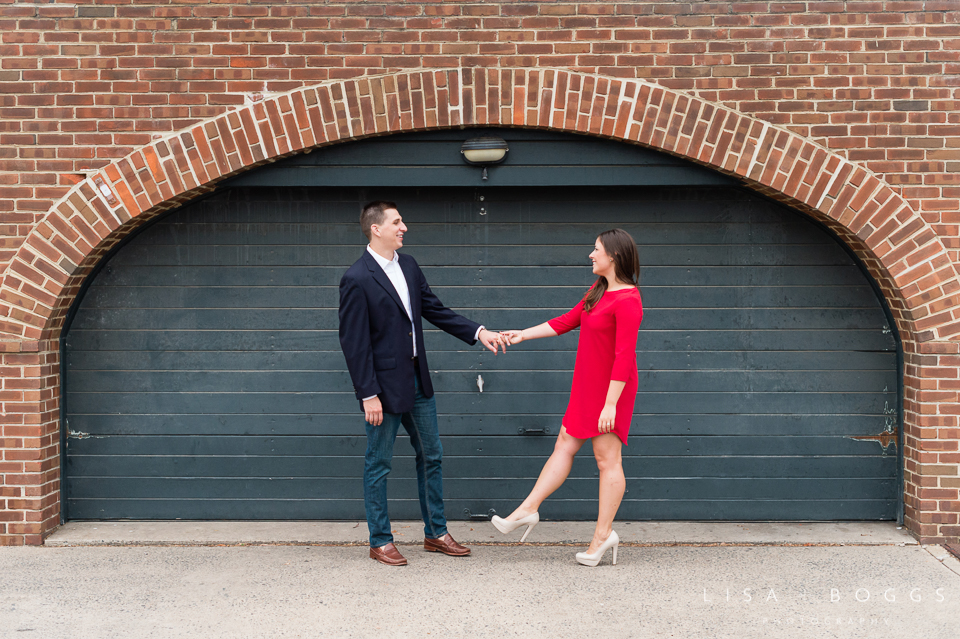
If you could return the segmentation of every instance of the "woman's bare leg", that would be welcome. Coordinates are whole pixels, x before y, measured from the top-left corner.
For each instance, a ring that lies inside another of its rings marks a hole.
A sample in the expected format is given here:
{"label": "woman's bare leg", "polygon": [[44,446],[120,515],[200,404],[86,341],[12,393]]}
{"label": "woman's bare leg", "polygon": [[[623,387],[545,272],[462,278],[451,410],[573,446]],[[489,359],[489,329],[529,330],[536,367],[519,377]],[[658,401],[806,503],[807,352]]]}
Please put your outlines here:
{"label": "woman's bare leg", "polygon": [[625,480],[623,471],[621,454],[622,442],[615,433],[606,433],[592,438],[592,444],[599,471],[599,498],[598,519],[594,535],[587,552],[593,554],[608,537],[612,530],[612,524],[621,503],[625,490]]}
{"label": "woman's bare leg", "polygon": [[553,452],[545,464],[533,489],[521,505],[510,515],[505,519],[513,521],[538,511],[541,504],[546,498],[562,485],[570,472],[575,455],[586,440],[575,438],[567,434],[565,428],[561,427]]}

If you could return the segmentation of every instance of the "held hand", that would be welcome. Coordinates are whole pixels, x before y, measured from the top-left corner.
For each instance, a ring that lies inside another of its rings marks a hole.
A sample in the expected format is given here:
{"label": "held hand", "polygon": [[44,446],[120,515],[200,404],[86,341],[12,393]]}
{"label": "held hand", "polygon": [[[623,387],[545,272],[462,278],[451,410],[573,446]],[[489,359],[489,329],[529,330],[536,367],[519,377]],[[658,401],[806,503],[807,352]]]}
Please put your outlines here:
{"label": "held hand", "polygon": [[616,414],[616,405],[605,405],[601,412],[598,424],[599,432],[603,434],[612,432],[614,427]]}
{"label": "held hand", "polygon": [[382,405],[379,397],[374,397],[370,399],[363,401],[363,407],[366,421],[371,425],[378,426],[382,424],[383,418],[383,414]]}
{"label": "held hand", "polygon": [[501,336],[506,340],[508,344],[513,345],[519,344],[524,340],[523,331],[521,330],[510,330],[501,332]]}
{"label": "held hand", "polygon": [[506,341],[500,333],[496,333],[483,329],[480,333],[478,337],[485,347],[492,351],[496,355],[498,352],[498,347],[502,348],[505,354],[506,348]]}

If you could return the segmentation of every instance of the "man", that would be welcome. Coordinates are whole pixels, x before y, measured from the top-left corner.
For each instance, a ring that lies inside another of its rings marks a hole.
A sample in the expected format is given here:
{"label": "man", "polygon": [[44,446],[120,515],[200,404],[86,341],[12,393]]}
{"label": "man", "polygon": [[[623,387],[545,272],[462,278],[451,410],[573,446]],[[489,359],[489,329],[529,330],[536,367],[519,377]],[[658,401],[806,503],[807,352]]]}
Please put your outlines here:
{"label": "man", "polygon": [[355,391],[365,413],[367,440],[364,473],[365,508],[370,537],[370,557],[388,565],[407,565],[407,561],[394,546],[387,506],[387,476],[391,469],[394,441],[401,423],[408,432],[415,452],[420,506],[425,527],[424,549],[452,556],[468,556],[471,550],[457,543],[447,530],[443,507],[441,462],[442,448],[439,437],[434,394],[423,344],[422,318],[471,345],[479,340],[496,355],[500,336],[446,308],[431,290],[414,258],[400,253],[406,228],[394,202],[374,201],[363,207],[359,223],[369,243],[365,252],[346,272],[340,281],[339,336]]}

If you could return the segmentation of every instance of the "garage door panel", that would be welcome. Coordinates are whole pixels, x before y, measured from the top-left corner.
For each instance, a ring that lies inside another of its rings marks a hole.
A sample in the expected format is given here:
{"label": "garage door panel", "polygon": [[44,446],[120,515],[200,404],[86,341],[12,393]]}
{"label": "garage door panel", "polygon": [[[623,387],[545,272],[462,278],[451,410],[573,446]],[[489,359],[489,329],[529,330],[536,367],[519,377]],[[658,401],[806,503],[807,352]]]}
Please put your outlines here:
{"label": "garage door panel", "polygon": [[[75,414],[70,417],[70,429],[77,433],[97,433],[98,437],[113,435],[274,435],[313,435],[362,436],[363,430],[358,402],[356,411],[342,414],[259,414],[255,415],[208,413],[191,415],[167,412],[163,414]],[[636,435],[679,435],[688,436],[765,434],[770,435],[874,435],[881,431],[886,419],[877,415],[785,415],[781,414],[737,415],[680,413],[671,415],[654,415],[638,410],[633,417],[631,431]],[[546,438],[552,442],[558,431],[559,415],[546,414],[517,416],[512,414],[490,415],[455,414],[444,411],[438,418],[440,431],[444,435],[513,435],[519,433],[518,429],[547,429]],[[76,439],[70,438],[71,451],[76,450]]]}
{"label": "garage door panel", "polygon": [[[77,488],[83,491],[85,482],[96,482],[96,489],[105,499],[128,498],[148,499],[159,494],[172,499],[255,499],[260,500],[313,498],[318,499],[346,499],[363,501],[363,483],[356,481],[356,477],[315,477],[309,478],[287,477],[221,477],[186,477],[164,478],[140,477],[134,483],[125,478],[98,477],[90,478],[76,477]],[[406,493],[402,485],[410,481],[400,477],[396,491]],[[416,496],[416,486],[412,495]]]}
{"label": "garage door panel", "polygon": [[[66,342],[71,351],[91,353],[129,351],[131,360],[140,361],[159,352],[209,352],[262,353],[266,355],[291,352],[306,353],[316,358],[330,358],[338,369],[346,364],[337,360],[335,356],[342,357],[337,329],[315,330],[215,330],[167,329],[161,330],[115,329],[109,332],[97,330],[95,322],[90,321],[87,328],[72,330]],[[429,328],[429,324],[425,322],[425,343],[432,356],[435,351],[485,353],[483,347],[478,345],[471,346],[460,340],[436,329]],[[561,350],[576,351],[577,333],[572,333],[551,340]],[[528,350],[544,350],[543,345],[532,342],[523,346]]]}
{"label": "garage door panel", "polygon": [[143,287],[113,286],[89,290],[92,300],[100,309],[133,309],[142,308],[143,300],[148,300],[152,308],[167,308],[174,307],[190,310],[228,310],[239,315],[238,319],[255,309],[278,309],[337,308],[339,296],[337,287],[299,286],[168,286]]}
{"label": "garage door panel", "polygon": [[[67,349],[94,353],[124,351],[153,352],[176,351],[201,352],[218,352],[223,351],[272,353],[293,351],[310,353],[339,352],[339,338],[336,330],[207,330],[203,331],[167,329],[161,330],[118,329],[108,332],[97,330],[92,322],[93,328],[71,330],[67,340]],[[142,360],[144,356],[131,354],[138,360]]]}
{"label": "garage door panel", "polygon": [[[481,244],[490,247],[521,245],[533,253],[552,254],[555,246],[577,247],[590,253],[593,245],[591,241],[601,232],[610,228],[611,222],[603,219],[593,222],[537,224],[531,222],[498,224],[497,220],[503,217],[509,219],[509,211],[492,216],[486,223],[436,225],[411,221],[412,229],[407,235],[410,247],[446,246],[450,244],[470,246]],[[782,244],[827,244],[830,239],[809,232],[809,227],[801,224],[759,224],[739,223],[736,219],[719,223],[702,222],[698,224],[622,223],[617,225],[632,235],[637,242],[647,246],[682,244],[739,245],[749,243]],[[344,229],[345,233],[356,230]]]}
{"label": "garage door panel", "polygon": [[[636,501],[625,498],[618,512],[618,518],[645,520],[732,520],[739,521],[762,520],[784,521],[859,520],[875,520],[890,519],[889,513],[896,508],[896,499],[833,499],[820,498],[808,500],[705,500],[701,499]],[[556,512],[556,517],[562,517],[562,512]]]}
{"label": "garage door panel", "polygon": [[[233,245],[183,246],[152,246],[139,244],[127,247],[110,262],[116,267],[131,263],[141,265],[224,266],[292,266],[304,264],[341,264],[345,269],[359,257],[363,245],[341,246],[296,245],[292,246]],[[779,244],[775,249],[746,244],[688,246],[679,244],[650,245],[636,237],[643,264],[665,264],[699,266],[849,265],[852,259],[838,247],[828,244]],[[588,243],[574,246],[555,246],[533,252],[524,246],[504,246],[496,248],[497,264],[501,266],[529,266],[533,267],[582,266],[590,248]],[[489,249],[481,246],[419,246],[411,240],[406,247],[421,266],[481,266],[489,255]]]}
{"label": "garage door panel", "polygon": [[110,393],[84,393],[67,391],[67,401],[71,402],[71,410],[80,413],[91,413],[102,406],[102,400],[109,400],[110,406],[116,411],[127,414],[158,413],[174,410],[181,414],[202,414],[210,411],[228,414],[292,414],[309,413],[318,411],[340,413],[351,412],[357,409],[357,401],[353,393],[338,392],[280,393],[265,392],[261,393],[159,392],[155,391],[147,393],[117,391]]}
{"label": "garage door panel", "polygon": [[[510,230],[510,224],[521,223],[524,230],[543,228],[545,233],[564,234],[570,228],[588,228],[605,224],[638,229],[676,224],[676,231],[695,233],[700,229],[713,228],[722,232],[740,227],[762,229],[780,234],[778,229],[793,229],[797,235],[786,242],[824,243],[824,238],[799,219],[776,220],[770,217],[768,204],[761,200],[747,203],[737,192],[719,188],[693,189],[670,200],[666,192],[659,193],[656,200],[634,201],[624,206],[622,189],[590,189],[594,204],[585,206],[581,198],[575,197],[568,201],[553,200],[549,209],[525,200],[529,190],[485,187],[482,191],[470,189],[412,189],[390,190],[406,197],[398,200],[404,220],[417,236],[442,226],[453,225],[478,229],[486,227],[514,238],[518,229]],[[368,200],[356,197],[357,191],[351,188],[352,198],[336,199],[336,189],[324,189],[323,201],[315,199],[316,188],[277,190],[275,200],[266,196],[268,189],[225,192],[204,207],[166,225],[145,230],[138,241],[153,245],[194,244],[202,241],[202,236],[216,231],[211,244],[223,244],[221,240],[257,235],[259,244],[269,244],[271,237],[284,244],[295,243],[295,236],[276,234],[279,229],[303,230],[306,234],[328,226],[334,233],[313,238],[318,245],[334,245],[339,239],[352,244],[356,239],[353,235],[341,238],[340,233],[356,233],[359,229],[359,206]],[[265,205],[271,211],[269,220],[264,219],[262,212]],[[582,236],[574,236],[570,243],[583,244]],[[246,194],[259,190],[255,199],[246,198]],[[484,207],[488,213],[480,219],[479,207]],[[485,198],[482,202],[477,199],[481,192]]]}
{"label": "garage door panel", "polygon": [[[317,371],[319,363],[325,363],[338,372],[346,373],[333,356],[341,354],[339,349],[325,353],[294,351],[219,351],[215,353],[216,366],[212,368],[210,352],[174,351],[79,351],[71,358],[70,367],[72,371],[83,371],[124,369],[179,373],[192,370],[215,371]],[[497,362],[497,369],[530,369],[532,365],[538,368],[568,370],[576,350],[555,352],[549,351],[531,352],[510,348],[511,362]],[[453,351],[430,348],[429,361],[432,367],[448,370],[463,370],[478,367],[478,351],[459,341],[464,350]]]}
{"label": "garage door panel", "polygon": [[[556,245],[592,250],[590,239],[608,228],[611,222],[605,219],[560,223],[555,219],[542,223],[523,221],[519,223],[509,210],[501,210],[481,222],[477,221],[476,206],[470,205],[463,209],[463,220],[435,224],[405,212],[404,217],[410,229],[406,235],[406,248],[446,247],[453,245],[498,247],[519,245],[532,252],[552,253]],[[206,223],[197,219],[191,223],[164,227],[165,231],[146,234],[142,240],[148,244],[184,247],[218,245],[249,245],[253,243],[278,247],[302,245],[315,246],[339,246],[355,244],[359,227],[357,222],[288,224],[273,219],[262,223]],[[729,219],[717,223],[705,221],[695,224],[622,222],[617,224],[645,246],[664,244],[704,244],[719,245],[755,243],[772,244],[830,244],[830,240],[800,221],[779,223],[750,223]],[[502,217],[510,222],[498,222]]]}
{"label": "garage door panel", "polygon": [[[70,392],[88,392],[111,391],[122,385],[129,391],[145,393],[156,392],[215,392],[232,393],[249,392],[270,393],[313,392],[352,387],[348,371],[271,371],[262,369],[249,371],[147,371],[143,372],[123,371],[92,371],[83,375],[77,375]],[[215,360],[209,363],[214,366],[219,363]]]}
{"label": "garage door panel", "polygon": [[[692,389],[685,392],[650,392],[642,389],[637,395],[635,410],[662,414],[696,412],[704,414],[726,413],[747,414],[781,413],[810,414],[817,415],[855,412],[882,414],[884,407],[895,405],[895,393],[872,392],[854,393],[754,392],[734,394],[723,392],[708,392]],[[438,402],[443,401],[444,409],[452,412],[534,414],[545,412],[544,407],[556,407],[556,415],[563,415],[570,391],[504,392],[488,392],[471,394],[473,385],[447,392],[437,391]]]}
{"label": "garage door panel", "polygon": [[896,343],[891,335],[875,329],[863,330],[839,330],[835,329],[819,330],[736,330],[731,328],[710,330],[704,329],[675,331],[663,330],[644,329],[638,337],[638,349],[652,349],[671,352],[720,350],[765,351],[798,351],[814,349],[821,351],[837,351],[896,352]]}
{"label": "garage door panel", "polygon": [[[826,486],[821,489],[842,494],[854,485],[888,485],[892,480],[886,476],[889,464],[878,463],[876,456],[785,456],[786,469],[773,466],[774,455],[758,456],[733,455],[722,462],[713,460],[709,453],[699,456],[684,455],[672,450],[664,453],[676,458],[676,468],[665,465],[670,461],[646,451],[624,455],[624,471],[630,482],[631,495],[683,494],[671,485],[695,486],[717,498],[727,497],[731,494],[749,494],[747,484],[762,477],[764,482],[837,482],[835,487]],[[101,478],[121,478],[140,477],[169,478],[264,477],[269,478],[302,477],[362,478],[363,462],[354,453],[341,456],[275,455],[255,455],[240,457],[193,455],[76,455],[72,456],[68,469],[72,475],[91,482]],[[444,471],[452,477],[481,481],[496,477],[523,478],[520,491],[529,490],[529,481],[536,479],[542,464],[540,450],[534,455],[456,455],[447,450],[445,454]],[[402,436],[396,442],[394,467],[390,477],[416,478],[415,465],[408,438]],[[574,460],[570,478],[595,478],[598,472],[594,460],[586,454]],[[714,484],[737,488],[732,492],[711,488]],[[700,462],[710,463],[700,471],[695,470]]]}
{"label": "garage door panel", "polygon": [[[304,326],[336,326],[337,308],[290,308],[248,309],[241,313],[226,313],[221,309],[195,308],[146,308],[114,309],[106,308],[95,316],[77,317],[77,327],[83,329],[109,326],[120,329],[274,330],[278,329],[295,330]],[[644,323],[645,330],[682,329],[857,329],[873,324],[878,332],[884,327],[877,319],[878,309],[862,309],[802,308],[782,309],[754,308],[750,309],[730,308],[659,308],[655,314],[645,310]],[[458,312],[468,317],[472,316],[492,326],[529,325],[542,322],[567,311],[580,300],[576,295],[568,305],[542,309],[510,309],[457,307]]]}
{"label": "garage door panel", "polygon": [[[80,371],[152,371],[178,373],[189,371],[316,371],[322,357],[329,357],[333,367],[338,350],[325,353],[296,351],[218,351],[213,355],[205,351],[156,351],[148,350],[78,351],[72,353],[68,367],[77,374],[73,379],[80,380]],[[884,381],[896,382],[896,376],[889,371],[896,363],[896,354],[880,352],[778,351],[690,351],[679,356],[673,351],[647,351],[637,360],[640,371],[700,370],[741,371],[884,371]],[[510,357],[501,357],[493,362],[500,371],[569,370],[575,354],[575,349],[555,351],[527,349],[535,342],[508,350]],[[429,355],[430,366],[444,371],[480,369],[475,350],[447,351],[431,348]],[[211,356],[216,358],[216,368],[211,367]],[[480,358],[480,367],[486,360]]]}
{"label": "garage door panel", "polygon": [[[733,493],[745,499],[778,499],[792,488],[803,494],[814,495],[827,490],[826,499],[838,499],[854,497],[865,492],[892,490],[892,480],[854,479],[838,479],[828,483],[822,479],[810,478],[769,478],[759,482],[741,478],[686,479],[681,481],[633,478],[625,498],[640,499],[654,497],[658,499],[686,499],[723,500]],[[444,488],[461,499],[488,500],[490,495],[507,495],[521,502],[529,491],[529,480],[481,478],[445,481]],[[571,477],[552,495],[555,500],[577,499],[596,491],[596,476],[584,477]],[[416,489],[408,482],[415,482],[415,478],[403,478],[408,485],[397,490]]]}
{"label": "garage door panel", "polygon": [[[307,331],[211,330],[203,331],[181,330],[150,330],[122,329],[107,334],[94,328],[72,330],[67,342],[68,348],[90,352],[139,351],[177,351],[185,349],[197,352],[231,351],[339,353],[339,339],[336,331]],[[793,352],[798,351],[837,352],[896,353],[896,344],[891,335],[875,329],[851,330],[796,330],[780,331],[758,330],[650,330],[645,327],[638,336],[638,351],[677,352]],[[438,350],[457,352],[471,349],[463,342],[435,329],[425,331],[426,346],[431,355]],[[576,334],[566,334],[544,342],[540,340],[523,344],[522,348],[511,349],[509,353],[545,351],[552,348],[575,351],[577,340]],[[489,322],[492,328],[520,325],[504,322],[499,325]],[[540,320],[547,318],[545,313]]]}
{"label": "garage door panel", "polygon": [[[645,310],[657,311],[668,308],[681,308],[700,309],[709,308],[724,309],[732,306],[743,312],[751,312],[760,307],[840,307],[846,310],[854,307],[877,308],[878,304],[872,292],[861,287],[799,286],[788,287],[782,286],[728,286],[702,291],[697,287],[677,287],[655,286],[648,281],[642,290]],[[489,290],[479,290],[473,286],[430,286],[440,299],[450,307],[463,309],[496,307],[505,308],[570,308],[580,301],[588,287],[543,286],[539,287],[506,286]]]}
{"label": "garage door panel", "polygon": [[[264,205],[270,208],[270,220],[280,224],[323,224],[348,226],[359,222],[359,205],[384,193],[393,193],[403,209],[403,218],[417,225],[442,224],[480,224],[477,214],[481,205],[487,209],[487,217],[497,223],[504,223],[506,219],[527,224],[590,224],[598,221],[618,225],[680,223],[710,224],[731,223],[773,227],[785,224],[801,227],[802,223],[792,219],[778,221],[769,217],[769,204],[763,200],[745,201],[738,191],[727,188],[694,188],[683,190],[660,189],[655,199],[624,201],[622,188],[589,188],[591,202],[577,196],[564,201],[555,197],[547,208],[529,200],[530,188],[486,187],[479,188],[419,188],[387,189],[323,188],[324,198],[318,201],[313,187],[281,189],[240,189],[224,191],[202,209],[192,210],[189,216],[174,221],[162,228],[150,228],[149,242],[162,243],[173,234],[189,232],[186,227],[205,224],[242,225],[266,225],[262,212]],[[256,193],[256,198],[249,198],[248,193]],[[811,234],[807,227],[802,233]]]}
{"label": "garage door panel", "polygon": [[[182,414],[194,414],[207,412],[232,413],[291,414],[312,412],[321,407],[326,412],[344,413],[356,410],[357,400],[352,393],[322,392],[225,392],[221,393],[201,392],[138,392],[84,393],[68,391],[67,398],[76,413],[94,413],[108,398],[112,408],[119,412],[131,414],[161,412],[173,409]],[[891,393],[867,393],[750,392],[731,396],[727,393],[698,391],[659,393],[642,390],[637,395],[636,410],[663,414],[688,412],[757,414],[774,412],[790,414],[834,414],[842,412],[865,412],[881,414],[885,406],[895,405],[895,395]],[[476,381],[459,388],[437,392],[438,402],[443,401],[443,410],[450,412],[532,414],[544,412],[544,407],[555,407],[555,415],[562,415],[569,396],[569,391],[492,392],[476,393]]]}
{"label": "garage door panel", "polygon": [[[337,287],[347,266],[330,267],[320,266],[278,266],[267,268],[252,266],[197,266],[187,267],[178,265],[156,266],[126,265],[123,269],[113,268],[100,273],[95,287],[129,286],[140,287],[220,286],[272,286],[281,283],[285,287],[317,287],[328,286]],[[468,277],[476,272],[474,268],[462,267],[460,272]]]}
{"label": "garage door panel", "polygon": [[83,329],[110,326],[117,329],[191,330],[294,330],[309,326],[335,326],[337,310],[333,309],[276,309],[247,309],[243,312],[227,313],[220,309],[198,308],[148,308],[104,309],[95,317],[77,318],[77,327]]}
{"label": "garage door panel", "polygon": [[[205,497],[196,499],[172,498],[99,499],[95,500],[70,498],[67,503],[74,519],[115,519],[118,512],[124,513],[124,519],[149,520],[231,520],[235,519],[250,520],[309,520],[313,519],[332,520],[364,520],[363,500],[349,499],[311,499],[302,496],[292,500],[244,498],[234,499],[213,499]],[[421,516],[418,502],[414,499],[391,499],[390,514],[393,519],[417,519]],[[453,519],[460,515],[462,508],[445,500],[445,507]],[[422,527],[418,527],[413,535],[412,539],[422,540]]]}
{"label": "garage door panel", "polygon": [[[345,499],[315,500],[211,500],[206,498],[194,500],[172,499],[136,499],[92,501],[84,500],[69,500],[69,506],[77,519],[101,519],[114,517],[115,512],[129,513],[130,519],[180,519],[191,520],[242,519],[265,520],[290,519],[338,519],[355,520],[364,518],[362,503]],[[788,500],[640,500],[624,499],[618,512],[620,520],[794,520],[883,520],[895,505],[895,500],[842,499]],[[445,499],[445,511],[450,519],[462,517],[468,512],[486,515],[491,508],[495,512],[508,512],[515,506],[517,500],[467,500],[451,497]],[[393,520],[416,520],[420,518],[419,505],[415,499],[390,498],[390,515]],[[547,502],[543,508],[543,519],[569,519],[567,507]],[[415,524],[398,531],[397,539],[420,541],[423,528]],[[596,507],[596,501],[583,500],[582,507],[585,511]]]}
{"label": "garage door panel", "polygon": [[[839,371],[835,372],[785,371],[715,371],[654,371],[644,370],[639,373],[639,383],[646,393],[671,392],[677,389],[688,391],[738,393],[791,392],[795,391],[816,392],[876,392],[896,381],[885,371]],[[572,380],[572,372],[522,371],[497,370],[484,385],[484,393],[536,393],[545,388],[557,388],[570,387]],[[434,376],[434,387],[439,392],[465,389],[476,383],[477,371],[458,371],[446,369]]]}
{"label": "garage door panel", "polygon": [[[880,328],[860,329],[846,329],[840,328],[809,330],[797,329],[779,330],[729,327],[708,329],[663,330],[650,328],[645,325],[654,318],[647,308],[638,340],[638,362],[646,356],[641,354],[649,351],[690,353],[699,351],[758,352],[836,351],[841,352],[896,352],[896,343],[892,335]],[[556,338],[526,342],[509,350],[510,354],[525,351],[546,351],[556,349],[576,351],[577,335],[575,331]],[[532,326],[566,311],[561,309],[551,309],[553,314],[545,313],[532,317],[507,317],[506,321],[488,320],[493,311],[475,313],[475,318],[494,328],[501,329]],[[426,347],[431,354],[436,350],[462,350],[470,348],[458,339],[433,329],[425,331]],[[480,346],[482,362],[491,361]],[[506,362],[506,357],[500,355],[494,362]],[[657,315],[665,311],[657,310]]]}
{"label": "garage door panel", "polygon": [[[153,308],[175,307],[191,309],[227,309],[245,312],[250,309],[293,308],[336,308],[339,303],[339,289],[333,286],[111,286],[93,288],[88,292],[92,303],[103,309],[136,309],[147,299]],[[642,294],[646,308],[722,308],[734,306],[740,309],[775,306],[783,308],[796,307],[855,307],[874,308],[879,305],[871,290],[852,286],[726,286],[703,292],[697,287],[674,287],[656,286],[648,282]],[[465,283],[457,286],[430,286],[447,306],[460,309],[500,307],[505,308],[560,308],[577,303],[589,286],[527,286],[513,285],[481,290],[475,285]]]}
{"label": "garage door panel", "polygon": [[[168,499],[240,499],[253,500],[348,499],[363,501],[363,485],[359,477],[313,478],[285,477],[241,478],[225,477],[160,478],[142,477],[135,484],[121,478],[102,477],[89,479],[77,478],[79,488],[87,481],[97,482],[97,489],[105,499],[147,499],[161,493]],[[820,494],[826,499],[849,499],[870,490],[890,490],[892,481],[880,482],[868,480],[834,480],[829,487],[823,479],[767,479],[761,481],[713,478],[709,480],[657,481],[633,480],[625,497],[631,499],[649,498],[679,500],[687,499],[721,500],[733,493],[745,500],[780,498],[785,490],[800,488],[803,494]],[[469,478],[465,479],[445,479],[444,490],[462,500],[486,500],[491,495],[501,495],[520,502],[529,490],[530,479]],[[596,491],[596,477],[570,477],[553,495],[554,501],[575,500]],[[416,478],[390,475],[390,492],[400,498],[417,499]]]}
{"label": "garage door panel", "polygon": [[[250,371],[91,371],[73,378],[70,392],[110,392],[121,386],[130,391],[145,393],[154,392],[250,392],[269,393],[326,391],[351,387],[348,371],[275,371],[255,369]],[[775,371],[708,371],[679,371],[645,370],[640,372],[639,381],[645,392],[669,392],[674,389],[695,389],[712,392],[782,392],[796,390],[823,392],[871,392],[895,382],[886,371]],[[485,383],[484,393],[517,392],[534,393],[546,388],[570,387],[573,372],[541,370],[499,370]],[[434,387],[439,391],[465,389],[475,385],[480,369],[472,363],[461,361],[461,366],[470,364],[474,370],[458,370],[448,362],[442,371],[433,376]]]}
{"label": "garage door panel", "polygon": [[[236,457],[264,456],[277,458],[277,468],[270,474],[283,475],[283,457],[306,457],[314,459],[322,467],[321,458],[355,455],[365,449],[365,435],[355,432],[349,435],[309,436],[201,436],[192,434],[173,436],[131,436],[87,437],[69,441],[71,455],[79,458],[89,454],[102,456],[109,455],[147,456],[159,460],[158,451],[169,457],[220,457],[219,463],[226,466],[244,463]],[[750,435],[697,437],[648,434],[641,428],[637,431],[638,439],[624,449],[624,456],[635,457],[667,456],[679,458],[686,456],[715,457],[787,457],[800,456],[829,458],[844,457],[850,464],[855,456],[872,460],[880,449],[876,442],[866,442],[840,436],[771,435],[767,436]],[[477,456],[475,472],[511,472],[510,466],[496,466],[497,458],[518,460],[524,456],[539,457],[552,451],[555,438],[542,436],[518,436],[514,434],[501,436],[483,435],[461,435],[450,437],[444,444],[444,457]],[[397,454],[410,453],[409,440],[402,435],[395,446]],[[543,461],[529,465],[528,471],[536,476]]]}
{"label": "garage door panel", "polygon": [[[882,371],[886,382],[896,383],[896,375],[890,371],[896,360],[896,353],[875,352],[785,351],[687,351],[679,355],[673,351],[655,351],[647,350],[637,357],[640,374],[645,370],[664,372],[673,370],[732,371],[760,372],[767,371]],[[508,357],[499,353],[494,360],[487,359],[485,352],[479,362],[483,365],[495,366],[499,371],[522,370],[570,370],[575,357],[575,342],[570,350],[545,350],[552,340],[541,340],[544,350],[532,350],[537,341],[508,349]],[[477,363],[476,355],[471,351],[443,351],[432,349],[429,354],[430,366],[445,370],[461,370]]]}
{"label": "garage door panel", "polygon": [[[257,435],[318,435],[331,434],[360,436],[364,433],[359,401],[353,412],[338,414],[319,413],[265,414],[235,414],[212,412],[201,414],[185,414],[166,411],[162,414],[106,414],[102,413],[72,414],[70,418],[70,429],[76,432],[86,433],[95,432],[98,436],[121,435],[216,435],[220,436]],[[75,444],[80,440],[70,439],[71,451],[77,450]]]}
{"label": "garage door panel", "polygon": [[[706,287],[714,286],[810,286],[829,281],[831,286],[862,287],[863,275],[857,266],[769,266],[761,270],[750,266],[650,266],[642,263],[641,283],[645,292],[651,287],[676,286]],[[441,267],[421,265],[431,287],[479,285],[494,286],[556,286],[558,282],[564,282],[573,287],[579,286],[586,290],[596,278],[579,266],[556,266],[549,269],[532,266],[511,266]]]}
{"label": "garage door panel", "polygon": [[[642,264],[641,281],[645,295],[650,287],[679,286],[707,287],[712,286],[808,286],[827,281],[833,286],[861,286],[863,276],[858,267],[852,264],[846,267],[830,266],[772,266],[762,269],[745,266],[653,266]],[[423,270],[432,287],[478,285],[482,283],[488,286],[556,286],[558,281],[587,289],[596,278],[579,266],[558,266],[547,269],[531,266],[434,267],[426,265]]]}

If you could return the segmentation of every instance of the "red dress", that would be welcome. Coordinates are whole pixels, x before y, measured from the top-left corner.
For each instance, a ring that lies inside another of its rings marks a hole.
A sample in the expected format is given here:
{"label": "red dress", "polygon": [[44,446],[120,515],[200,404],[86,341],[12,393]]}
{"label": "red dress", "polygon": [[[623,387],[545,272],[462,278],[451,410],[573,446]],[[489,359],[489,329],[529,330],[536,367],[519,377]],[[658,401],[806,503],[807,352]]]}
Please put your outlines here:
{"label": "red dress", "polygon": [[636,361],[636,345],[643,312],[640,293],[636,287],[605,292],[591,311],[584,312],[584,299],[569,312],[547,322],[559,335],[581,326],[570,398],[562,423],[568,434],[579,439],[591,438],[600,434],[598,424],[600,414],[604,405],[611,380],[624,381],[625,385],[617,403],[613,430],[626,446],[638,385],[638,371]]}

